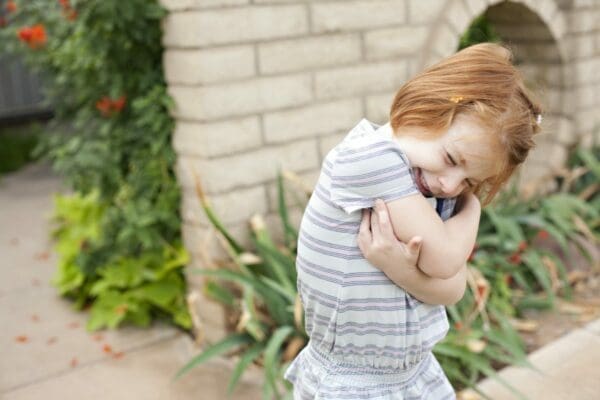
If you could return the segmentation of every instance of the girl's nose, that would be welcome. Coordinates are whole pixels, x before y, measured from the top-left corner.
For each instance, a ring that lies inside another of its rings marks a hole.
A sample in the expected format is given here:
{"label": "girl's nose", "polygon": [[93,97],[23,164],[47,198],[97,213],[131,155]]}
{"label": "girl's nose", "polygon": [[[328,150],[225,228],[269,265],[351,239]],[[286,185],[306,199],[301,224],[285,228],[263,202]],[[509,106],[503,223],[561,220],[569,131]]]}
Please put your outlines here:
{"label": "girl's nose", "polygon": [[439,178],[440,186],[443,193],[447,196],[453,197],[459,194],[462,189],[463,189],[464,185],[464,178],[458,174],[452,174],[452,175]]}

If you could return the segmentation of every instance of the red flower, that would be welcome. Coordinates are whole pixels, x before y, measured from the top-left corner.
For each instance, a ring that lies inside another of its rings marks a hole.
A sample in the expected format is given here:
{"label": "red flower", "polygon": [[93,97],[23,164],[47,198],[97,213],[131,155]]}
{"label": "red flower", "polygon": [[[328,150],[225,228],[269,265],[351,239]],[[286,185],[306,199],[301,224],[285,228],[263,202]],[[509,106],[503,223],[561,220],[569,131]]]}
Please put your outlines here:
{"label": "red flower", "polygon": [[11,13],[17,11],[17,6],[15,2],[11,0],[9,0],[6,5],[5,7],[8,13]]}
{"label": "red flower", "polygon": [[461,330],[463,327],[463,325],[461,321],[456,321],[458,322],[455,322],[454,326],[456,330]]}
{"label": "red flower", "polygon": [[125,105],[126,97],[123,95],[113,102],[113,108],[118,112],[119,112],[123,109]]}
{"label": "red flower", "polygon": [[537,237],[542,240],[548,239],[550,235],[549,234],[546,230],[541,230],[537,233]]}
{"label": "red flower", "polygon": [[118,113],[125,107],[126,100],[126,96],[122,95],[118,99],[114,100],[110,99],[108,96],[104,96],[96,103],[96,107],[101,113],[105,118],[113,114]]}
{"label": "red flower", "polygon": [[47,38],[46,33],[44,26],[40,24],[37,24],[31,27],[24,27],[20,29],[17,33],[20,40],[28,44],[30,48],[34,49],[39,47],[46,43]]}
{"label": "red flower", "polygon": [[523,241],[522,240],[519,244],[518,249],[519,252],[522,252],[527,249],[528,245],[527,242]]}
{"label": "red flower", "polygon": [[513,277],[511,275],[507,274],[506,273],[503,277],[504,281],[507,285],[510,285],[512,283],[513,279]]}
{"label": "red flower", "polygon": [[103,116],[107,116],[110,114],[111,102],[110,98],[107,97],[107,96],[103,96],[96,104],[96,108],[100,111]]}
{"label": "red flower", "polygon": [[2,16],[0,16],[0,28],[3,27],[5,27],[7,24],[6,18]]}
{"label": "red flower", "polygon": [[508,261],[512,264],[517,265],[521,264],[521,256],[518,252],[514,252],[508,259]]}
{"label": "red flower", "polygon": [[77,11],[73,9],[71,9],[69,10],[64,12],[65,17],[70,21],[72,21],[76,19],[77,17]]}
{"label": "red flower", "polygon": [[70,7],[70,5],[69,0],[58,0],[59,3],[63,9],[69,9]]}

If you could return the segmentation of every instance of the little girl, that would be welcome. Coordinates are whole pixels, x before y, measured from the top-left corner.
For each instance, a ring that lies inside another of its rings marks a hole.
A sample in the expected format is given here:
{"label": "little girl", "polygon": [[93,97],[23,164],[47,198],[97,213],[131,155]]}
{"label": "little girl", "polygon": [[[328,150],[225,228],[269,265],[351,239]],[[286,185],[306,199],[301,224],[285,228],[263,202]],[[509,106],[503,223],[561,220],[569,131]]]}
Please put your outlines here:
{"label": "little girl", "polygon": [[[475,241],[480,212],[479,196],[487,204],[525,158],[533,145],[532,135],[539,131],[538,120],[540,109],[530,98],[517,71],[512,65],[510,52],[499,45],[481,44],[460,51],[410,80],[398,91],[392,104],[389,123],[379,127],[364,119],[325,157],[319,179],[301,222],[297,257],[298,287],[305,313],[305,326],[311,340],[291,364],[285,375],[294,385],[294,399],[342,399],[435,400],[455,398],[454,392],[431,350],[447,334],[448,324],[444,306],[458,301],[464,292],[466,280],[466,261]],[[398,246],[379,246],[371,240],[380,240],[391,227],[398,240],[409,244],[413,251],[406,253],[397,251]],[[380,214],[370,217],[362,211],[375,206]],[[414,237],[420,238],[420,252],[416,250]],[[427,198],[435,203],[433,209]]]}

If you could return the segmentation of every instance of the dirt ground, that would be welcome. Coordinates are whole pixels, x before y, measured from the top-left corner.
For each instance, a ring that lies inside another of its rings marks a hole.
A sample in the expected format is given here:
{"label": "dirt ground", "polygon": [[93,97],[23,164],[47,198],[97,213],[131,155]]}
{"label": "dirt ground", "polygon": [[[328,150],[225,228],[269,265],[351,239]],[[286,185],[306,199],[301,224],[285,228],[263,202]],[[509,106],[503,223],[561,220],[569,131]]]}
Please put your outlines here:
{"label": "dirt ground", "polygon": [[569,272],[569,279],[573,291],[571,299],[557,299],[555,310],[529,310],[524,317],[526,322],[520,330],[522,336],[525,342],[528,354],[550,342],[600,317],[600,245],[586,245],[592,254],[592,264],[575,252],[569,256],[561,256]]}

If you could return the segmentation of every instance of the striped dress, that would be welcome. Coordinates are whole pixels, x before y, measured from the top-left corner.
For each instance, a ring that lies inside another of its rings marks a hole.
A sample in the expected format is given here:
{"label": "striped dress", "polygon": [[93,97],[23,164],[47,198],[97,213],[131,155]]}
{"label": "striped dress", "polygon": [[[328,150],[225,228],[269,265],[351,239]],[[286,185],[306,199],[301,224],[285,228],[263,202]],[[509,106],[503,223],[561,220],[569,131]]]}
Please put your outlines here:
{"label": "striped dress", "polygon": [[[304,213],[300,227],[296,265],[298,274],[297,286],[305,312],[305,328],[311,340],[293,361],[285,373],[285,378],[294,384],[294,399],[340,400],[345,399],[410,400],[422,399],[435,400],[455,398],[454,392],[437,361],[431,352],[434,345],[446,335],[449,325],[444,307],[422,303],[396,285],[384,274],[365,260],[357,244],[362,209],[372,207],[376,198],[389,201],[418,193],[407,158],[392,138],[390,123],[379,127],[363,118],[325,158],[316,187]],[[454,210],[455,199],[438,200],[437,209],[443,219],[449,218]]]}

